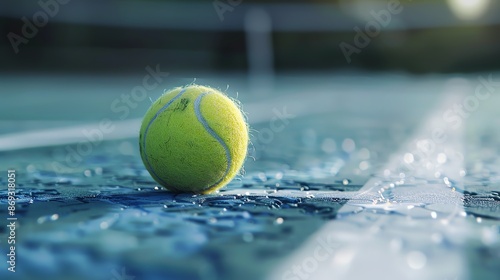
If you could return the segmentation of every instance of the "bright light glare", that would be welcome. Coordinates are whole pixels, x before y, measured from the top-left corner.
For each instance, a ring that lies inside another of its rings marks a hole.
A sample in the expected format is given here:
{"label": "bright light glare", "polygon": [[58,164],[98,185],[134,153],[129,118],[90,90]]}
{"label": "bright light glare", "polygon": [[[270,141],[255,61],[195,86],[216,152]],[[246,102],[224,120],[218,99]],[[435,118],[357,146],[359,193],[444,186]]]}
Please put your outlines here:
{"label": "bright light glare", "polygon": [[463,20],[472,20],[480,18],[486,11],[490,3],[490,0],[447,0],[448,4],[455,15],[459,18]]}

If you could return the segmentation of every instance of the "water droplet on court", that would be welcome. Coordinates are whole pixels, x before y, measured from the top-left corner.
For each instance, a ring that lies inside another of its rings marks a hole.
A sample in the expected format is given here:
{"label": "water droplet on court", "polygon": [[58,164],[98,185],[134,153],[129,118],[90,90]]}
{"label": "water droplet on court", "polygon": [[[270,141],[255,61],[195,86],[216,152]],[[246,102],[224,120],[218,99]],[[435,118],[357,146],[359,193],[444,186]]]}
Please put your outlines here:
{"label": "water droplet on court", "polygon": [[104,230],[109,228],[109,224],[106,222],[104,221],[99,224],[101,225],[99,225],[102,230]]}
{"label": "water droplet on court", "polygon": [[369,169],[370,165],[368,161],[362,161],[361,163],[360,161],[359,168],[359,169],[363,171]]}
{"label": "water droplet on court", "polygon": [[388,169],[385,169],[383,173],[383,174],[385,177],[389,177],[391,173],[392,172]]}
{"label": "water droplet on court", "polygon": [[104,170],[100,167],[96,167],[94,170],[95,174],[98,175],[102,175],[103,171]]}
{"label": "water droplet on court", "polygon": [[410,164],[414,162],[414,155],[411,153],[405,153],[404,158],[405,163]]}
{"label": "water droplet on court", "polygon": [[243,241],[247,242],[248,243],[253,241],[254,239],[254,237],[252,233],[247,233],[249,232],[245,233],[244,233],[242,237]]}
{"label": "water droplet on court", "polygon": [[274,224],[279,225],[283,224],[284,220],[282,217],[278,217],[274,222]]}
{"label": "water droplet on court", "polygon": [[36,167],[32,164],[29,164],[26,168],[27,172],[34,172],[36,171]]}
{"label": "water droplet on court", "polygon": [[259,174],[258,172],[257,178],[262,182],[263,182],[267,181],[267,177],[265,173],[261,172]]}
{"label": "water droplet on court", "polygon": [[350,139],[351,138],[346,138],[342,143],[342,148],[345,152],[350,153],[351,153],[355,150],[356,146],[354,140]]}
{"label": "water droplet on court", "polygon": [[437,162],[440,164],[442,164],[446,162],[447,161],[447,157],[446,154],[442,153],[439,153],[437,157]]}
{"label": "water droplet on court", "polygon": [[417,270],[422,268],[426,265],[427,259],[425,255],[422,252],[418,251],[411,251],[407,256],[407,262],[410,267],[411,268]]}
{"label": "water droplet on court", "polygon": [[330,154],[336,151],[336,144],[335,140],[334,140],[330,138],[325,138],[327,139],[324,139],[321,145],[321,147],[322,151],[328,154]]}

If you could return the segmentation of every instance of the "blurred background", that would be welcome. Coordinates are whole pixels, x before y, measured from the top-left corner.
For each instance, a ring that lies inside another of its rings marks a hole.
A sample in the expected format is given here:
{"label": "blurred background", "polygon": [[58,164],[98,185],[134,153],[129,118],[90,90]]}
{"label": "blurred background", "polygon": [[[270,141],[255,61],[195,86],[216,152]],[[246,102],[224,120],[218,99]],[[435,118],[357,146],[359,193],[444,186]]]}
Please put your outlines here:
{"label": "blurred background", "polygon": [[[299,94],[309,87],[326,82],[336,84],[348,77],[360,78],[363,73],[371,75],[390,73],[400,76],[387,79],[392,83],[402,82],[401,77],[417,78],[445,74],[463,74],[494,71],[500,68],[500,2],[488,0],[448,0],[444,1],[410,0],[391,1],[343,0],[286,1],[234,0],[179,1],[57,0],[23,1],[4,0],[0,10],[0,31],[3,35],[0,41],[0,79],[6,107],[0,113],[0,120],[31,120],[35,119],[58,120],[98,120],[104,117],[116,118],[117,113],[110,109],[110,104],[123,93],[129,93],[148,74],[147,67],[168,74],[168,79],[161,79],[158,87],[148,91],[148,96],[155,100],[163,90],[192,82],[205,83],[224,90],[230,86],[230,94],[243,100],[262,100],[272,95],[289,94],[294,91]],[[140,118],[149,105],[143,101],[136,110],[131,110],[126,118]],[[24,110],[7,110],[10,104],[22,98]],[[46,99],[31,99],[37,87]],[[84,106],[71,107],[66,105],[75,102]],[[275,86],[283,83],[290,84],[289,88]],[[387,84],[385,79],[373,78]],[[87,108],[94,108],[90,115]]]}
{"label": "blurred background", "polygon": [[[226,72],[248,72],[257,67],[270,67],[279,72],[295,71],[368,70],[399,71],[414,73],[447,73],[497,69],[500,65],[499,53],[500,45],[500,2],[488,0],[407,0],[393,1],[398,13],[392,13],[386,23],[371,26],[373,32],[369,43],[351,57],[352,61],[348,63],[340,47],[343,42],[355,46],[356,26],[366,34],[365,25],[387,11],[391,1],[365,0],[315,0],[311,1],[255,0],[196,0],[174,1],[148,0],[139,1],[123,0],[63,0],[20,1],[4,0],[0,10],[0,30],[3,35],[0,43],[1,71],[6,73],[19,72],[48,72],[119,73],[140,71],[147,65],[163,64],[170,71],[196,73],[217,71]],[[23,27],[27,21],[35,25],[36,32],[27,28],[23,37]],[[13,33],[26,39],[15,37]]]}
{"label": "blurred background", "polygon": [[[340,274],[333,273],[328,261],[320,264],[309,279],[365,279],[381,274],[387,279],[495,279],[499,276],[500,167],[500,130],[498,82],[500,65],[500,1],[488,0],[188,0],[181,1],[139,0],[1,0],[0,8],[0,186],[7,182],[3,170],[14,169],[18,171],[19,264],[23,264],[15,278],[5,269],[0,270],[0,279],[129,279],[119,273],[125,269],[137,279],[300,279],[268,276],[280,265],[306,264],[311,254],[299,248],[314,248],[315,234],[333,223],[339,250],[334,252]],[[142,164],[137,143],[139,127],[146,109],[167,89],[195,82],[215,87],[241,102],[251,128],[251,142],[244,172],[218,194],[203,196],[170,193],[156,184]],[[450,111],[457,127],[434,153],[420,158],[415,151],[418,140],[434,138],[433,128],[450,128],[450,122],[440,116]],[[7,207],[6,190],[0,190],[0,208]],[[99,124],[110,119],[114,130],[108,133]],[[7,239],[7,228],[0,225],[0,240]],[[414,170],[401,172],[401,164],[416,166]],[[6,263],[6,254],[1,253],[0,262]],[[478,86],[484,96],[476,96]],[[467,108],[462,114],[455,108]]]}

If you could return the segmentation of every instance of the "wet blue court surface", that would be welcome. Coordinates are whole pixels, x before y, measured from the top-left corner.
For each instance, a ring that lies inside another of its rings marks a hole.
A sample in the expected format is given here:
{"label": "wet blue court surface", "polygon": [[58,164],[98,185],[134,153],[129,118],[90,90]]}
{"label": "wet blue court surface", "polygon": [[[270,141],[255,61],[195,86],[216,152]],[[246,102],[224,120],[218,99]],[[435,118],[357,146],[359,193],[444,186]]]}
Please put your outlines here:
{"label": "wet blue court surface", "polygon": [[[282,103],[294,115],[280,132],[273,132],[272,138],[263,138],[259,133],[270,127],[267,121],[252,123],[252,145],[242,174],[218,193],[207,195],[177,194],[167,191],[152,179],[142,164],[136,137],[104,141],[76,164],[67,164],[68,149],[77,149],[76,145],[62,145],[1,152],[1,184],[7,185],[6,169],[15,169],[17,174],[16,209],[16,274],[0,269],[1,279],[286,279],[324,279],[330,266],[341,280],[363,274],[352,270],[364,267],[369,271],[386,257],[394,271],[387,271],[387,275],[412,275],[425,277],[419,279],[493,279],[500,274],[500,205],[499,116],[496,112],[498,97],[494,96],[469,118],[465,119],[459,135],[432,152],[433,165],[427,169],[417,164],[412,170],[394,168],[401,160],[412,164],[422,159],[405,145],[428,136],[427,117],[440,108],[440,99],[424,92],[446,89],[447,76],[404,80],[400,77],[390,90],[383,81],[365,91],[364,85],[356,85],[349,96],[340,95],[339,89],[348,88],[349,83],[315,85],[325,94],[325,101],[338,100],[343,106],[323,104],[322,110],[309,114],[293,109],[302,100],[287,100]],[[314,239],[326,231],[337,243],[332,247],[328,262],[311,258],[310,249],[314,249]],[[6,263],[5,242],[9,234],[8,227],[0,227],[2,249],[1,262]],[[2,122],[4,133],[36,129],[29,124],[21,128]],[[281,87],[276,91],[302,93],[310,86]],[[0,190],[0,207],[8,209],[7,189]],[[461,150],[462,158],[446,153],[450,147]],[[414,93],[398,97],[397,92],[404,89]],[[244,105],[255,102],[240,94]],[[369,91],[388,93],[370,98]],[[309,84],[318,84],[311,77]],[[64,124],[83,123],[77,120]]]}

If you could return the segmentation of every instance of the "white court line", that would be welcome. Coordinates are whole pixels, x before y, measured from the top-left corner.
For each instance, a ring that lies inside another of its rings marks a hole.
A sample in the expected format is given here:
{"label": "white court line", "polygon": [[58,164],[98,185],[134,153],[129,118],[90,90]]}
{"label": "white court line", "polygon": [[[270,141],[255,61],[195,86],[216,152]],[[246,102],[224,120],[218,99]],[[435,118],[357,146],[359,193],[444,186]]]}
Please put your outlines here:
{"label": "white court line", "polygon": [[[254,124],[269,121],[276,117],[276,111],[283,112],[283,110],[295,117],[325,112],[339,108],[341,108],[344,104],[337,101],[331,93],[310,94],[306,99],[303,94],[295,94],[263,101],[255,103],[245,104],[243,109],[248,116],[249,123]],[[0,135],[0,152],[5,151],[62,145],[75,144],[81,141],[89,141],[84,132],[93,131],[99,129],[100,123],[96,122],[81,125],[26,131]],[[142,119],[136,119],[111,121],[114,128],[111,132],[103,133],[102,141],[108,141],[139,137],[139,132]]]}
{"label": "white court line", "polygon": [[[453,155],[463,151],[463,128],[453,129],[442,119],[442,113],[448,109],[451,104],[463,101],[461,95],[449,95],[435,113],[424,121],[423,125],[402,149],[393,155],[381,173],[392,173],[387,179],[396,184],[392,187],[378,178],[370,179],[358,193],[364,198],[379,197],[372,203],[364,203],[356,196],[339,210],[339,215],[353,212],[353,207],[364,207],[364,211],[341,217],[326,224],[270,274],[269,279],[290,280],[312,279],[316,280],[329,279],[455,279],[467,279],[467,264],[460,248],[442,245],[443,240],[454,240],[466,229],[466,221],[460,216],[463,212],[463,195],[451,188],[447,181],[452,181],[461,186],[462,159]],[[403,155],[416,149],[416,140],[431,139],[435,128],[444,128],[448,137],[444,143],[438,144],[428,158],[435,166],[423,167],[427,164],[422,161],[415,161],[412,165],[414,170],[406,171]],[[410,186],[408,180],[412,176],[436,181],[435,183]],[[436,163],[436,158],[441,153],[448,156],[445,162]],[[406,182],[402,185],[400,173],[404,173]],[[393,215],[373,211],[389,211],[395,211]]]}

